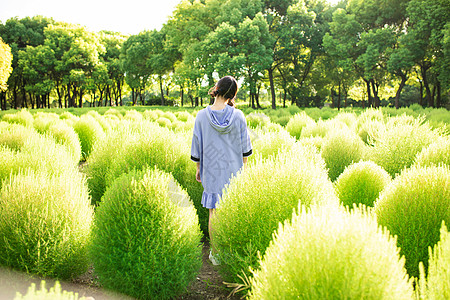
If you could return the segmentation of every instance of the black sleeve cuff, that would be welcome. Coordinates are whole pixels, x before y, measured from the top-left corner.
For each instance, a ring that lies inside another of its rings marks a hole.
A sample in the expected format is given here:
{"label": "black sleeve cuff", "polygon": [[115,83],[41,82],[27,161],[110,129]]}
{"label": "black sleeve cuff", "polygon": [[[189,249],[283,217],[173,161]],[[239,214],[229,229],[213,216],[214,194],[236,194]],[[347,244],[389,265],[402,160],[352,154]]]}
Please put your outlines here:
{"label": "black sleeve cuff", "polygon": [[191,160],[193,160],[195,162],[200,162],[200,158],[197,158],[191,155]]}
{"label": "black sleeve cuff", "polygon": [[252,153],[252,149],[249,149],[251,150],[245,153],[243,153],[243,157],[247,157],[251,155]]}

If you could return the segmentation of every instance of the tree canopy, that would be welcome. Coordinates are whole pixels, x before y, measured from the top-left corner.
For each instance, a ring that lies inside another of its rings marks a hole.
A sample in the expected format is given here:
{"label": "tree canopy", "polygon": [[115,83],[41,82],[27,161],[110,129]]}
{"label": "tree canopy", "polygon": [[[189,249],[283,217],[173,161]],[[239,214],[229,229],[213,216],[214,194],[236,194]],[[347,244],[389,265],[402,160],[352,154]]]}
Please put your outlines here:
{"label": "tree canopy", "polygon": [[[185,104],[184,96],[188,96],[192,105],[199,105],[200,100],[209,99],[207,92],[217,79],[225,75],[232,75],[239,79],[241,86],[240,99],[245,99],[253,107],[261,107],[260,100],[262,93],[273,109],[277,107],[277,95],[299,106],[323,106],[326,101],[339,108],[350,104],[368,106],[393,105],[397,107],[415,102],[425,106],[438,107],[448,104],[450,88],[450,0],[343,0],[332,6],[325,0],[183,0],[178,4],[166,24],[159,30],[149,30],[128,36],[115,32],[92,32],[80,25],[69,24],[40,16],[10,19],[0,26],[0,36],[4,42],[0,42],[0,97],[2,109],[26,107],[68,107],[88,105],[123,105],[123,97],[132,104],[157,104],[162,105]],[[418,97],[409,99],[402,93],[405,87],[416,89]]]}

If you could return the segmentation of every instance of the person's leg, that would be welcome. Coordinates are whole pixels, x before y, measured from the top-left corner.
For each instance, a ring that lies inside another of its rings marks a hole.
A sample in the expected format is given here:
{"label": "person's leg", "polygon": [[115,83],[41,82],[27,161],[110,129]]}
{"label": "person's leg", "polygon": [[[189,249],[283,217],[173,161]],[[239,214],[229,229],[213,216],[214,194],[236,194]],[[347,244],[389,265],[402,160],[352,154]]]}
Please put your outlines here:
{"label": "person's leg", "polygon": [[209,209],[209,219],[208,228],[209,232],[210,242],[212,241],[212,233],[213,231],[212,224],[211,224],[213,217],[214,219],[215,209]]}
{"label": "person's leg", "polygon": [[214,219],[215,213],[215,209],[209,209],[209,221],[208,225],[210,240],[210,251],[209,258],[213,265],[219,265],[220,263],[221,262],[217,259],[216,252],[212,244],[212,236],[213,228],[211,224],[213,217]]}

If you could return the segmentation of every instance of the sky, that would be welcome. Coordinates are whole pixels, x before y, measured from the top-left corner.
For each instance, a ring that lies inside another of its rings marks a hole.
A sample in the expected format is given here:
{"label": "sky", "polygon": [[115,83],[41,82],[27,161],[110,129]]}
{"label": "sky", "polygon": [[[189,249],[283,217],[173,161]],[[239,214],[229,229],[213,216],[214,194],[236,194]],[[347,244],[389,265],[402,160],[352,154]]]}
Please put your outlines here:
{"label": "sky", "polygon": [[[73,0],[69,1],[65,0],[0,0],[0,21],[4,24],[8,18],[17,17],[21,18],[39,15],[52,18],[56,21],[62,21],[85,26],[90,30],[94,31],[107,30],[118,32],[125,34],[137,34],[142,31],[155,29],[159,30],[172,14],[176,6],[182,0],[124,0],[120,1],[108,0]],[[327,0],[331,3],[335,3],[339,0]]]}

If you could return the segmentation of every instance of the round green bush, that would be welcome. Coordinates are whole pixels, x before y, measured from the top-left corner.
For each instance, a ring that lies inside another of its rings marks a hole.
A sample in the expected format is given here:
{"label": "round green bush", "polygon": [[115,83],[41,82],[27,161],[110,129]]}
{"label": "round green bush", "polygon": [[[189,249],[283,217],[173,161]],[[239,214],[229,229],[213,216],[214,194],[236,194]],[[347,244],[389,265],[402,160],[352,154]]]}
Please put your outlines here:
{"label": "round green bush", "polygon": [[103,142],[98,145],[87,161],[87,167],[88,183],[94,204],[98,204],[107,187],[121,174],[129,172],[133,169],[142,169],[155,166],[164,171],[171,173],[180,184],[186,189],[198,212],[202,231],[207,232],[208,212],[201,204],[203,189],[202,185],[195,180],[196,164],[190,160],[190,145],[192,137],[191,132],[187,141],[184,135],[177,134],[166,128],[160,127],[154,123],[146,121],[136,122],[122,121],[118,128],[109,132]]}
{"label": "round green bush", "polygon": [[64,111],[59,117],[61,118],[59,119],[66,120],[70,120],[74,122],[78,121],[79,119],[80,118],[74,115],[68,111]]}
{"label": "round green bush", "polygon": [[170,174],[154,169],[148,169],[143,171],[134,171],[119,177],[106,192],[100,205],[96,211],[93,229],[91,254],[96,274],[104,287],[141,299],[171,299],[180,294],[195,277],[201,266],[201,247],[200,243],[201,235],[195,210],[187,194],[178,184]]}
{"label": "round green bush", "polygon": [[170,111],[167,111],[163,113],[161,117],[168,119],[173,123],[173,122],[177,121],[177,118],[175,114]]}
{"label": "round green bush", "polygon": [[311,123],[307,123],[303,128],[300,135],[300,138],[315,137],[325,137],[329,131],[329,127],[328,127],[326,122],[321,120],[316,121],[318,122]]}
{"label": "round green bush", "polygon": [[414,164],[422,166],[427,166],[443,164],[450,165],[450,139],[449,135],[444,137],[440,138],[418,153],[415,159]]}
{"label": "round green bush", "polygon": [[304,112],[298,113],[292,117],[290,119],[286,126],[286,130],[290,133],[289,134],[297,139],[300,139],[302,130],[305,126],[306,127],[309,123],[310,125],[315,124],[315,121],[310,117],[303,111]]}
{"label": "round green bush", "polygon": [[186,122],[191,119],[194,119],[190,113],[186,111],[177,111],[179,112],[175,112],[175,115],[178,120],[184,122]]}
{"label": "round green bush", "polygon": [[[53,175],[58,175],[63,173],[68,169],[75,168],[75,163],[72,156],[65,146],[56,143],[54,139],[46,136],[42,136],[30,128],[31,131],[25,131],[25,135],[22,130],[13,130],[11,135],[9,135],[10,140],[4,140],[0,146],[0,188],[2,185],[2,180],[8,179],[13,174],[17,174],[24,170],[30,169],[40,172],[44,172]],[[17,125],[12,125],[18,128],[23,126]],[[13,144],[16,145],[16,148],[10,146]],[[18,138],[14,134],[19,134]]]}
{"label": "round green bush", "polygon": [[271,156],[277,156],[280,151],[284,151],[289,149],[293,146],[295,142],[295,138],[289,135],[289,134],[285,129],[278,131],[270,131],[254,130],[255,137],[252,141],[252,145],[254,154],[249,157],[248,160],[249,164],[257,162],[259,160],[268,158]]}
{"label": "round green bush", "polygon": [[404,268],[404,259],[400,259],[395,241],[389,234],[378,227],[375,219],[361,209],[357,209],[350,212],[326,208],[319,209],[303,210],[298,215],[294,215],[291,223],[287,222],[278,229],[273,242],[267,250],[262,260],[260,270],[256,270],[251,281],[251,290],[249,299],[405,299],[414,299],[412,286]]}
{"label": "round green bush", "polygon": [[106,116],[115,116],[119,119],[122,119],[123,117],[123,116],[122,112],[117,109],[113,108],[110,108],[103,114],[106,118]]}
{"label": "round green bush", "polygon": [[380,136],[384,134],[386,128],[385,124],[381,121],[375,120],[366,120],[365,122],[358,125],[358,130],[357,132],[360,137],[365,143],[369,145],[373,145],[374,142],[378,140]]}
{"label": "round green bush", "polygon": [[440,241],[435,246],[432,252],[430,251],[429,265],[428,270],[428,274],[426,277],[422,263],[420,267],[421,271],[419,290],[421,298],[419,299],[450,299],[450,235],[444,222],[440,232]]}
{"label": "round green bush", "polygon": [[259,127],[261,128],[264,127],[270,123],[270,119],[268,116],[261,112],[252,112],[246,116],[246,119],[248,127],[251,128],[255,129]]}
{"label": "round green bush", "polygon": [[378,198],[380,193],[392,180],[391,176],[384,170],[381,167],[370,161],[360,161],[360,162],[352,164],[345,168],[344,172],[338,177],[335,183],[335,190],[342,204],[351,207],[355,204],[363,204],[367,206],[374,206],[374,202]]}
{"label": "round green bush", "polygon": [[87,271],[89,264],[87,253],[87,246],[89,242],[90,229],[93,212],[90,202],[87,188],[84,180],[76,169],[67,170],[59,176],[52,176],[45,173],[39,173],[31,171],[13,176],[4,183],[0,191],[0,254],[0,264],[12,268],[43,276],[55,277],[65,279],[73,278]]}
{"label": "round green bush", "polygon": [[55,140],[58,143],[64,145],[72,156],[75,164],[79,162],[82,158],[81,151],[81,145],[78,136],[73,127],[67,125],[64,121],[60,120],[61,121],[57,121],[50,125],[47,131]]}
{"label": "round green bush", "polygon": [[95,120],[92,116],[86,115],[82,115],[79,120],[74,123],[73,127],[78,136],[81,146],[82,156],[85,161],[89,156],[95,144],[104,137],[105,134],[102,127],[100,125],[97,120]]}
{"label": "round green bush", "polygon": [[57,120],[59,120],[59,115],[58,115],[54,113],[45,113],[39,112],[34,115],[33,127],[34,127],[38,132],[42,134],[46,132],[51,124]]}
{"label": "round green bush", "polygon": [[170,129],[172,127],[172,123],[169,119],[164,117],[161,117],[157,119],[156,122],[158,124],[162,127],[165,127]]}
{"label": "round green bush", "polygon": [[134,109],[133,109],[126,111],[124,118],[125,119],[133,121],[141,121],[143,119],[143,115],[139,112]]}
{"label": "round green bush", "polygon": [[335,181],[345,168],[351,164],[359,161],[364,158],[365,147],[364,143],[359,136],[349,129],[343,130],[334,130],[330,132],[324,140],[321,147],[321,154],[327,166],[329,178],[333,181]]}
{"label": "round green bush", "polygon": [[30,137],[31,135],[38,136],[38,133],[31,127],[26,127],[19,124],[13,124],[2,122],[2,126],[0,126],[0,145],[7,147],[15,151],[19,151],[24,146],[26,142]]}
{"label": "round green bush", "polygon": [[26,109],[23,109],[13,114],[7,114],[3,115],[2,120],[3,121],[10,123],[14,123],[22,125],[28,127],[33,127],[33,123],[34,119],[33,115]]}
{"label": "round green bush", "polygon": [[329,203],[337,205],[338,200],[334,193],[333,187],[326,174],[324,163],[319,154],[312,148],[307,148],[297,145],[292,147],[290,151],[280,154],[275,158],[270,158],[249,166],[237,176],[232,178],[224,193],[212,222],[213,229],[212,236],[212,244],[222,263],[221,270],[228,281],[233,282],[239,282],[242,274],[250,275],[249,268],[258,268],[258,253],[263,255],[272,238],[272,233],[278,228],[278,223],[291,218],[293,211],[300,205],[308,206]]}
{"label": "round green bush", "polygon": [[418,120],[413,124],[403,124],[386,127],[386,131],[374,142],[374,146],[370,148],[368,155],[369,159],[373,161],[382,167],[393,177],[394,177],[404,169],[410,167],[414,161],[416,155],[433,142],[439,138],[440,134],[436,131],[431,129],[427,123],[423,124]]}
{"label": "round green bush", "polygon": [[340,112],[333,118],[336,120],[340,121],[344,123],[350,128],[352,129],[356,127],[357,123],[357,119],[358,119],[357,115],[353,112]]}
{"label": "round green bush", "polygon": [[386,227],[393,235],[397,235],[397,241],[403,255],[406,259],[406,267],[410,276],[419,277],[419,262],[423,262],[426,269],[428,265],[428,247],[434,246],[439,240],[439,231],[443,222],[450,225],[450,171],[448,166],[434,167],[414,167],[405,170],[393,180],[391,184],[383,190],[375,204],[375,210],[379,224]]}

